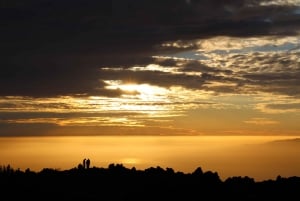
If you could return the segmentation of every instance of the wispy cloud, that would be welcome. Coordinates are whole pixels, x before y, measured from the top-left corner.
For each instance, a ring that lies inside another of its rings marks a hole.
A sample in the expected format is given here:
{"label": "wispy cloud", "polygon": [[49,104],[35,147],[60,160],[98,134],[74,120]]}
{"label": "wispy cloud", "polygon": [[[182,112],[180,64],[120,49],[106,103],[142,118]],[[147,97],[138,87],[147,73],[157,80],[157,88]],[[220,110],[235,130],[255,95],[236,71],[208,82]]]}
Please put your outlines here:
{"label": "wispy cloud", "polygon": [[287,99],[284,102],[284,98],[283,100],[277,100],[272,102],[262,103],[258,103],[256,106],[257,109],[263,112],[268,113],[274,114],[293,113],[299,113],[300,109],[300,102],[299,100]]}
{"label": "wispy cloud", "polygon": [[279,124],[279,122],[277,121],[272,120],[264,118],[252,118],[252,119],[244,121],[244,123],[251,124],[259,125],[263,126],[266,125],[270,125]]}

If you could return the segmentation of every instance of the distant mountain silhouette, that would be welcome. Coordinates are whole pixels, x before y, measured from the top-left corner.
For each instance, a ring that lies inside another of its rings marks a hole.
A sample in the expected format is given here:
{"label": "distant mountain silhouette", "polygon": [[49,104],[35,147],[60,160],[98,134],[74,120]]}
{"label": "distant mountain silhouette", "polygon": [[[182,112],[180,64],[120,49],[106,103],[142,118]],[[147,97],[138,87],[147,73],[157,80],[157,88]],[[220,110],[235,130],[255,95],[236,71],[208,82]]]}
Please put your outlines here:
{"label": "distant mountain silhouette", "polygon": [[172,168],[151,167],[144,170],[138,170],[134,167],[130,169],[123,166],[123,164],[111,164],[106,168],[92,167],[86,170],[80,166],[67,170],[58,170],[49,168],[45,168],[39,172],[35,172],[28,169],[24,171],[16,170],[9,166],[4,166],[0,168],[0,200],[51,200],[55,201],[62,200],[79,200],[83,201],[106,200],[150,201],[165,200],[182,200],[186,201],[195,200],[228,200],[232,201],[239,200],[248,200],[279,201],[300,200],[300,177],[295,177],[283,178],[278,176],[276,180],[269,180],[257,182],[253,179],[248,177],[230,177],[223,182],[219,177],[217,172],[208,171],[204,172],[199,166],[194,172],[190,173],[175,172]]}
{"label": "distant mountain silhouette", "polygon": [[292,139],[276,140],[272,141],[267,144],[272,145],[287,145],[291,146],[295,145],[298,146],[300,145],[300,138],[294,138]]}

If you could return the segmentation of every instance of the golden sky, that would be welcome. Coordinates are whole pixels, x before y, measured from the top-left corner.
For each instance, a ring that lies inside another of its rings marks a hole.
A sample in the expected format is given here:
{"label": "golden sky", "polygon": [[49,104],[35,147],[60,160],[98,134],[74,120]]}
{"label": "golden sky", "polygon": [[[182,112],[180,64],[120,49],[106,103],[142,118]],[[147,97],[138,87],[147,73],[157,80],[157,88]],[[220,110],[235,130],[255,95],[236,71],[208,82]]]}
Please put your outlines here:
{"label": "golden sky", "polygon": [[125,136],[121,137],[109,136],[98,137],[90,136],[83,136],[71,137],[4,137],[0,138],[0,156],[2,164],[9,164],[15,169],[19,168],[22,170],[29,168],[34,171],[40,171],[44,168],[51,168],[61,170],[71,169],[83,161],[84,157],[91,159],[91,167],[102,167],[106,168],[111,164],[122,164],[127,168],[137,167],[136,169],[143,170],[150,167],[172,168],[176,172],[192,173],[196,168],[201,167],[203,171],[210,171],[217,172],[222,180],[226,179],[233,176],[248,176],[258,181],[270,179],[275,179],[279,174],[283,177],[299,176],[300,161],[299,138],[295,140],[295,136],[202,136],[193,136],[189,137],[183,136]]}

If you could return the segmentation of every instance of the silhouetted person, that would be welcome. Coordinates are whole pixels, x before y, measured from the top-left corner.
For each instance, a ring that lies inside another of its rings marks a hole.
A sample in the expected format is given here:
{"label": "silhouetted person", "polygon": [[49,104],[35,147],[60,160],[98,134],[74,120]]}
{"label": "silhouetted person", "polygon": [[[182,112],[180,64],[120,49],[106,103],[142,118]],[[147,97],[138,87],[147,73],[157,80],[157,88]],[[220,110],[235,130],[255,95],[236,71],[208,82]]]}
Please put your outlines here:
{"label": "silhouetted person", "polygon": [[84,157],[83,164],[83,169],[87,168],[86,167],[86,159]]}
{"label": "silhouetted person", "polygon": [[86,162],[86,168],[89,169],[90,165],[90,159],[87,159]]}

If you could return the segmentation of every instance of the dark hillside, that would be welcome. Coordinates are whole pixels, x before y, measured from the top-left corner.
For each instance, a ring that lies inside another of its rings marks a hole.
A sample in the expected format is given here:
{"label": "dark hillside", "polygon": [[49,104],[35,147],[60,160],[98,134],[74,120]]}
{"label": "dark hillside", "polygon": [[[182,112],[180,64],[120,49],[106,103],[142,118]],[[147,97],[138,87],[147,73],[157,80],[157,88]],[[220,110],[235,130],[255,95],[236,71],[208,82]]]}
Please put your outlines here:
{"label": "dark hillside", "polygon": [[1,200],[106,200],[209,200],[286,200],[299,200],[300,196],[300,177],[281,178],[280,176],[275,180],[269,180],[255,183],[254,179],[247,177],[235,177],[229,178],[224,181],[220,180],[218,173],[209,171],[203,172],[199,167],[192,173],[175,172],[172,168],[151,167],[144,170],[129,169],[120,164],[112,164],[107,168],[100,168],[96,167],[85,169],[81,166],[68,170],[55,170],[46,168],[39,172],[14,170],[9,167],[5,167],[1,168],[0,179],[0,184]]}

